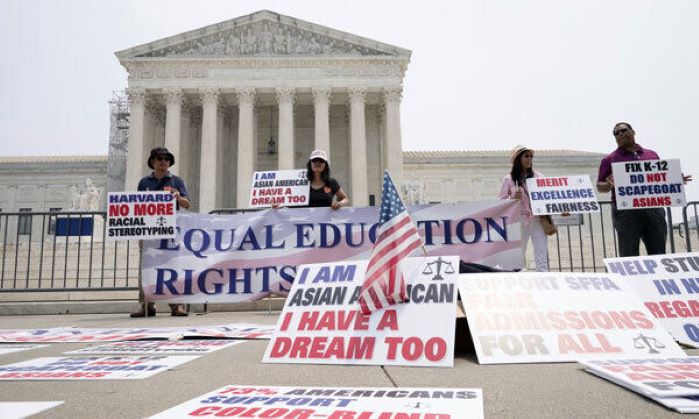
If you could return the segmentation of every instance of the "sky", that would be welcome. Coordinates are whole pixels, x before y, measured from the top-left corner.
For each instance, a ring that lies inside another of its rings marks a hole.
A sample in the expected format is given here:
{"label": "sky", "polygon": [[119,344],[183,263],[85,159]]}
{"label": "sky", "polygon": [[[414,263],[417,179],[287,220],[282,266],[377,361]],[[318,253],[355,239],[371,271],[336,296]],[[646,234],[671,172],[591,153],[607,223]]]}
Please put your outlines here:
{"label": "sky", "polygon": [[618,120],[632,123],[639,143],[658,152],[664,158],[681,158],[683,171],[698,177],[687,189],[689,200],[699,200],[699,143],[694,129],[699,115],[699,0],[606,0],[552,1],[519,0],[447,1],[337,0],[329,1],[117,0],[0,0],[0,155],[106,155],[108,140],[108,103],[113,91],[127,87],[127,76],[113,52],[265,9],[412,50],[412,57],[405,76],[402,106],[403,150],[508,150],[521,142],[535,149],[567,149],[607,153],[616,148],[611,129]]}

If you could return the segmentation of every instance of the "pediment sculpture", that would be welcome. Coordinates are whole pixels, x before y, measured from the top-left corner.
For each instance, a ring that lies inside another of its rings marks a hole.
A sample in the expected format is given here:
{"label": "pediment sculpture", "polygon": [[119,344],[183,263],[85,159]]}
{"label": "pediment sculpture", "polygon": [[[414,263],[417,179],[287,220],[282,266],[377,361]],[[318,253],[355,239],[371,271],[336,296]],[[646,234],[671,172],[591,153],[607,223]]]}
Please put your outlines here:
{"label": "pediment sculpture", "polygon": [[251,57],[261,56],[314,56],[318,55],[357,56],[388,56],[388,53],[328,36],[301,29],[277,22],[263,21],[238,26],[234,28],[206,35],[199,38],[138,55],[138,57]]}

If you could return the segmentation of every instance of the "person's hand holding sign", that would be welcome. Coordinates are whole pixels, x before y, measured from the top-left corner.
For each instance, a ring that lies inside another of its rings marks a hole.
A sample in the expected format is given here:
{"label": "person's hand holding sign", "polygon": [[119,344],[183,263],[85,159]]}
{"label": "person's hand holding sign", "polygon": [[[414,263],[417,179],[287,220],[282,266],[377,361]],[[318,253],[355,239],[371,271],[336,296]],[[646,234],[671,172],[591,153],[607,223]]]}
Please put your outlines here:
{"label": "person's hand holding sign", "polygon": [[163,190],[170,192],[175,200],[181,207],[185,208],[189,208],[189,202],[187,198],[182,197],[178,189],[170,186],[166,186],[162,188],[164,189]]}

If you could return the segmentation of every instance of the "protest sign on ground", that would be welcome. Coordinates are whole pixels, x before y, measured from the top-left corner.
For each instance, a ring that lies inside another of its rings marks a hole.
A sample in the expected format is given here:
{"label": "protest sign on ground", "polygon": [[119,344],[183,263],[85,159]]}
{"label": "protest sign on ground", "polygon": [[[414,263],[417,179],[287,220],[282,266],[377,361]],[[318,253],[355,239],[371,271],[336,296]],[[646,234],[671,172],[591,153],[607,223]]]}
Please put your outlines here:
{"label": "protest sign on ground", "polygon": [[638,299],[632,290],[625,288],[615,276],[589,273],[494,273],[459,275],[459,289],[479,362],[483,364],[545,362],[569,362],[583,359],[669,357],[683,357],[684,353],[667,332]]}
{"label": "protest sign on ground", "polygon": [[298,206],[307,206],[308,202],[310,183],[306,176],[306,169],[271,171],[254,172],[251,188],[251,193],[249,205],[250,208],[268,208],[274,204],[287,207]]}
{"label": "protest sign on ground", "polygon": [[34,402],[0,402],[0,417],[4,419],[15,419],[26,418],[40,413],[55,407],[62,405],[65,401],[38,401]]}
{"label": "protest sign on ground", "polygon": [[660,207],[667,207],[684,206],[686,202],[685,189],[679,159],[670,159],[668,160],[650,160],[612,163],[612,169],[614,180],[614,189],[616,196],[616,206],[618,210]]}
{"label": "protest sign on ground", "polygon": [[64,327],[40,329],[8,329],[0,330],[0,342],[10,343],[33,342],[108,342],[141,340],[193,338],[199,337],[227,339],[269,339],[274,331],[274,326],[257,324],[240,323],[223,325],[179,327],[162,327],[158,328],[152,327],[130,328],[78,328]]}
{"label": "protest sign on ground", "polygon": [[581,361],[579,362],[587,367],[587,371],[647,396],[664,397],[699,396],[699,357],[681,357],[679,358],[635,359],[616,359]]}
{"label": "protest sign on ground", "polygon": [[140,191],[138,192],[110,192],[108,196],[106,234],[107,240],[158,239],[170,239],[176,237],[176,203],[172,194],[168,191]]}
{"label": "protest sign on ground", "polygon": [[586,371],[651,399],[664,406],[682,413],[699,413],[699,383],[699,358],[695,357],[665,359],[580,361],[587,367]]}
{"label": "protest sign on ground", "polygon": [[0,381],[11,380],[61,380],[144,379],[155,375],[198,358],[198,356],[109,356],[105,357],[93,356],[91,357],[43,357],[17,363],[0,366]]}
{"label": "protest sign on ground", "polygon": [[[300,264],[368,259],[376,239],[378,207],[350,207],[337,210],[327,208],[286,208],[229,215],[178,213],[178,240],[145,241],[142,268],[143,288],[147,300],[175,303],[231,303],[256,301],[272,294],[287,295]],[[515,201],[489,201],[415,206],[408,208],[429,256],[457,255],[463,262],[474,262],[506,269],[521,268],[523,264],[519,210]]]}
{"label": "protest sign on ground", "polygon": [[618,275],[619,279],[628,287],[633,290],[648,309],[673,336],[676,340],[688,346],[699,347],[699,252],[689,253],[604,259],[608,272]]}
{"label": "protest sign on ground", "polygon": [[116,342],[103,345],[90,347],[64,353],[77,355],[90,354],[157,354],[190,355],[207,354],[232,346],[245,342],[242,340],[182,340],[178,341],[138,341]]}
{"label": "protest sign on ground", "polygon": [[401,262],[400,268],[407,285],[408,302],[375,311],[370,315],[361,314],[358,300],[366,269],[367,261],[303,265],[286,301],[274,335],[267,347],[263,362],[427,366],[449,367],[453,365],[456,289],[455,281],[458,274],[458,257],[433,257],[409,258]]}
{"label": "protest sign on ground", "polygon": [[549,215],[565,213],[575,214],[582,213],[599,212],[600,208],[589,175],[572,175],[557,177],[539,177],[527,179],[527,189],[530,199],[533,215]]}
{"label": "protest sign on ground", "polygon": [[22,351],[40,348],[48,347],[50,345],[45,345],[35,344],[31,345],[19,344],[0,344],[0,355],[12,353]]}
{"label": "protest sign on ground", "polygon": [[229,385],[186,402],[155,415],[150,418],[185,418],[203,416],[219,417],[280,418],[375,419],[447,419],[451,418],[470,419],[483,418],[483,401],[482,390],[478,388],[382,388],[361,387],[355,388],[257,386],[237,385]]}

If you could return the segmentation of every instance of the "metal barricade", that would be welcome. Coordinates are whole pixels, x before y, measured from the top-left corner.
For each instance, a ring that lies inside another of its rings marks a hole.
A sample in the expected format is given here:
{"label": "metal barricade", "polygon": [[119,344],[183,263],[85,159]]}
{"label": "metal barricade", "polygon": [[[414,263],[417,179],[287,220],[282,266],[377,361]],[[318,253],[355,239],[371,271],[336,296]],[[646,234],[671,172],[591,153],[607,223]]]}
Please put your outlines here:
{"label": "metal barricade", "polygon": [[[0,214],[0,292],[19,291],[138,290],[139,248],[136,241],[105,241],[106,212],[14,212]],[[549,239],[549,263],[551,271],[605,272],[603,258],[618,256],[617,240],[612,221],[611,202],[603,201],[599,213],[584,214],[581,218],[583,222],[575,225],[559,226],[559,232]],[[668,209],[668,252],[690,252],[699,247],[699,201],[687,203],[682,212],[683,223],[673,226],[672,215]],[[232,214],[260,210],[249,209],[221,208],[213,210],[209,214]],[[525,259],[527,266],[531,266],[533,259],[532,249],[529,245]]]}
{"label": "metal barricade", "polygon": [[[583,224],[572,226],[559,226],[557,233],[549,239],[549,267],[551,271],[605,272],[604,258],[615,257],[619,256],[617,236],[613,225],[611,201],[600,201],[600,213],[583,214]],[[692,248],[697,248],[697,243],[699,236],[699,230],[696,226],[696,218],[699,202],[690,202],[683,209],[683,223],[677,226],[673,225],[672,209],[666,208],[666,218],[668,227],[667,242],[666,248],[668,253],[692,252]],[[532,265],[533,257],[531,249],[528,249],[525,259],[527,268]],[[693,209],[695,219],[692,231],[688,222],[689,208]],[[641,244],[640,249],[641,254],[645,254],[645,247]]]}
{"label": "metal barricade", "polygon": [[136,241],[105,241],[106,212],[17,212],[13,213],[0,213],[0,292],[35,291],[87,291],[110,290],[138,290],[139,250]]}

